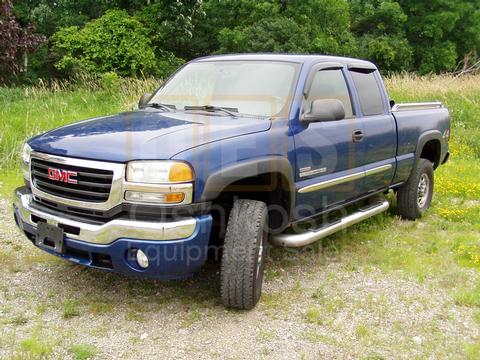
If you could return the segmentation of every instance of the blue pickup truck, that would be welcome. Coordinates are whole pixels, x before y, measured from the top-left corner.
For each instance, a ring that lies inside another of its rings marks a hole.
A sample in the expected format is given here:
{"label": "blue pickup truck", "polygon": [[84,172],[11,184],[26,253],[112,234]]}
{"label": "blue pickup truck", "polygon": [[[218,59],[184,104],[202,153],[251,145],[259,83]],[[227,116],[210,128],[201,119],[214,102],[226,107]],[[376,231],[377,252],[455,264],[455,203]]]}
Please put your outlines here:
{"label": "blue pickup truck", "polygon": [[398,213],[406,219],[418,219],[430,205],[433,193],[434,170],[449,158],[450,117],[448,110],[439,102],[398,104],[389,99],[379,72],[373,63],[356,59],[314,55],[247,54],[206,57],[191,61],[181,68],[154,93],[141,96],[138,110],[77,122],[34,137],[25,144],[22,156],[25,185],[15,190],[14,215],[17,225],[34,245],[47,252],[78,264],[124,274],[163,279],[185,278],[200,270],[212,252],[219,256],[221,298],[226,307],[252,309],[260,298],[268,245],[303,247],[348,226],[385,211],[390,206],[384,195],[390,191],[396,192]]}

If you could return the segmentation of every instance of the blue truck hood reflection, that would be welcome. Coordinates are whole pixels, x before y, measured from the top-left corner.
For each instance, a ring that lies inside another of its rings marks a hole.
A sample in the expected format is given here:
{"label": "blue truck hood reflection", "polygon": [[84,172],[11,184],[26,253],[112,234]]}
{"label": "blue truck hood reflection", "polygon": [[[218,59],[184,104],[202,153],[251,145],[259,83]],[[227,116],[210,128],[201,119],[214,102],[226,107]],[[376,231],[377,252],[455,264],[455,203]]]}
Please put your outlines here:
{"label": "blue truck hood reflection", "polygon": [[79,122],[59,128],[33,138],[29,141],[29,145],[36,151],[57,155],[107,161],[122,162],[138,159],[168,159],[181,152],[208,143],[231,137],[268,130],[272,122],[266,119],[238,117],[234,118],[220,114],[204,115],[199,112],[186,113],[180,112],[168,113],[147,109],[87,120]]}

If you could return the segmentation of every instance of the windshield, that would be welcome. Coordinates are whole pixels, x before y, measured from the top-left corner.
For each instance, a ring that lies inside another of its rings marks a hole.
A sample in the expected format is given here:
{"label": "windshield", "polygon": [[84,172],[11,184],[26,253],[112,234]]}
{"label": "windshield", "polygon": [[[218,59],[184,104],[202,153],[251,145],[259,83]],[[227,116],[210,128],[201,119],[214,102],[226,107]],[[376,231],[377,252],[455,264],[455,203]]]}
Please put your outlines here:
{"label": "windshield", "polygon": [[190,63],[183,68],[161,88],[157,92],[148,103],[160,103],[174,106],[178,109],[184,110],[186,106],[206,106],[222,107],[250,115],[270,117],[287,115],[293,94],[293,88],[300,64],[285,62],[249,61],[209,61]]}

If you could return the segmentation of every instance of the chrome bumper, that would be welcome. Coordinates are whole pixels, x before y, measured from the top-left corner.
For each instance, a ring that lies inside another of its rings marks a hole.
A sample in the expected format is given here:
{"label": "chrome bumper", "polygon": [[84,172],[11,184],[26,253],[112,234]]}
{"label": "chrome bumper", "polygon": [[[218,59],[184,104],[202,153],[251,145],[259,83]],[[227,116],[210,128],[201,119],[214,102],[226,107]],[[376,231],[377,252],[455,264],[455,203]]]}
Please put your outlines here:
{"label": "chrome bumper", "polygon": [[78,235],[70,233],[65,229],[66,235],[70,238],[90,243],[101,244],[108,244],[120,238],[138,239],[145,240],[157,240],[161,241],[182,239],[190,237],[194,233],[196,226],[196,219],[191,217],[169,222],[155,222],[121,219],[116,219],[100,225],[90,224],[51,214],[47,212],[36,209],[32,206],[32,194],[16,192],[14,205],[16,210],[16,214],[19,226],[22,227],[25,222],[34,227],[38,226],[32,219],[32,215],[44,220],[48,223],[56,225],[62,224],[71,227],[79,229]]}

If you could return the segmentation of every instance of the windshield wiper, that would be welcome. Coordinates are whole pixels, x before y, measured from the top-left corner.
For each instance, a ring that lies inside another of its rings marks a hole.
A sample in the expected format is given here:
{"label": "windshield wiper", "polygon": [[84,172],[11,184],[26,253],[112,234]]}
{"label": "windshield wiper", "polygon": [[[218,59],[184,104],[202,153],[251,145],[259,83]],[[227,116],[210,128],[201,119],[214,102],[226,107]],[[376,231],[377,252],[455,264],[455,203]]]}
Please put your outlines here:
{"label": "windshield wiper", "polygon": [[155,103],[148,103],[143,106],[142,107],[142,108],[146,107],[150,107],[167,111],[172,111],[176,110],[176,109],[175,105],[166,104],[154,102]]}
{"label": "windshield wiper", "polygon": [[233,117],[237,117],[238,115],[238,108],[225,107],[221,107],[209,105],[202,105],[200,106],[186,106],[185,105],[184,110],[188,111],[191,110],[202,110],[210,112],[220,111],[225,113]]}

